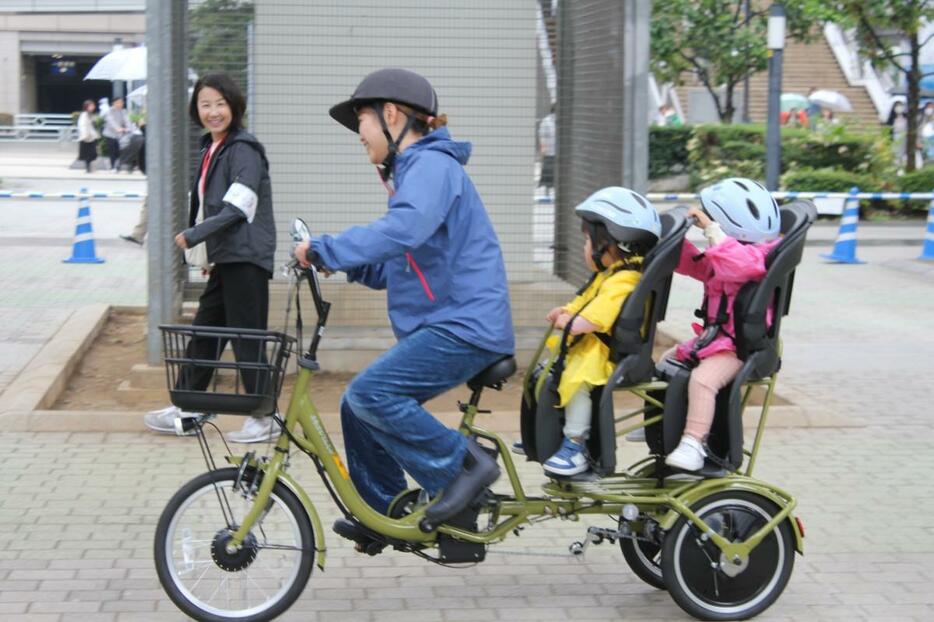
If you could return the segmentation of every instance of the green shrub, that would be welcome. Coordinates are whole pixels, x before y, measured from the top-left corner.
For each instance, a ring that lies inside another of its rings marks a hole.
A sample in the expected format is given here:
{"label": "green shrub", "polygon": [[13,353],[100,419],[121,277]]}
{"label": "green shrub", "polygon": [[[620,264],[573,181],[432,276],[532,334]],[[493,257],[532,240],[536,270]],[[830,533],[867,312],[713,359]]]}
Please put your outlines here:
{"label": "green shrub", "polygon": [[837,192],[849,192],[853,187],[857,187],[861,192],[874,192],[879,190],[877,182],[871,177],[865,174],[832,169],[806,169],[802,168],[785,174],[782,178],[782,187],[790,191]]}
{"label": "green shrub", "polygon": [[757,160],[764,161],[765,155],[765,149],[764,145],[750,142],[734,141],[724,142],[722,146],[723,153],[728,154],[731,160]]}
{"label": "green shrub", "polygon": [[921,192],[928,193],[934,191],[934,166],[926,166],[926,167],[904,175],[898,179],[898,185],[899,191],[906,192]]}
{"label": "green shrub", "polygon": [[687,145],[692,133],[691,127],[684,127],[651,126],[649,133],[649,178],[654,179],[683,173],[688,170],[689,165]]}
{"label": "green shrub", "polygon": [[[788,173],[800,170],[833,169],[845,172],[865,174],[870,180],[885,179],[891,175],[892,167],[891,145],[883,132],[854,132],[841,124],[819,133],[804,129],[782,128],[782,173]],[[695,185],[702,185],[733,175],[763,179],[764,172],[766,127],[760,124],[695,126],[688,147],[692,181]],[[831,190],[828,188],[814,188],[816,190]],[[879,185],[873,180],[872,187]]]}
{"label": "green shrub", "polygon": [[[928,193],[934,191],[934,166],[927,166],[911,173],[907,173],[898,179],[898,189],[902,192]],[[898,208],[911,212],[926,212],[929,208],[930,204],[930,200],[911,200],[899,202]]]}

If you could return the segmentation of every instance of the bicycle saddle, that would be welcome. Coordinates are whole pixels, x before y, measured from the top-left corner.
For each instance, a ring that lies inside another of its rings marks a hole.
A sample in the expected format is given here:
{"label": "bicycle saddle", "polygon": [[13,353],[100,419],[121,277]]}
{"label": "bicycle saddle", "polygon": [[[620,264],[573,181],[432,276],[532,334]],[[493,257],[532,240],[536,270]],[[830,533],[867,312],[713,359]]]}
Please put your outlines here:
{"label": "bicycle saddle", "polygon": [[492,364],[470,379],[467,383],[468,387],[474,391],[480,388],[485,387],[499,389],[502,383],[516,372],[517,366],[514,356],[507,355]]}

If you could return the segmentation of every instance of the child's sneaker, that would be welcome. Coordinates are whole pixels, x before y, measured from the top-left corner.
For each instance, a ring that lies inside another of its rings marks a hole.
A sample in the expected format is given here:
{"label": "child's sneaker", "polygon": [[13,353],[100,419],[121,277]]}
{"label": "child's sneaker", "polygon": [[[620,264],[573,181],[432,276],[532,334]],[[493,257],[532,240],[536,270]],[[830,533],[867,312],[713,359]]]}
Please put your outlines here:
{"label": "child's sneaker", "polygon": [[578,474],[589,470],[589,464],[583,450],[583,446],[565,437],[558,451],[545,462],[543,464],[544,470],[548,473],[556,475],[569,476]]}
{"label": "child's sneaker", "polygon": [[667,465],[689,471],[696,471],[702,469],[706,457],[706,453],[701,443],[692,437],[686,435],[682,437],[680,442],[676,449],[666,457],[665,462]]}
{"label": "child's sneaker", "polygon": [[513,443],[511,447],[512,453],[519,455],[526,455],[526,454],[522,440]]}

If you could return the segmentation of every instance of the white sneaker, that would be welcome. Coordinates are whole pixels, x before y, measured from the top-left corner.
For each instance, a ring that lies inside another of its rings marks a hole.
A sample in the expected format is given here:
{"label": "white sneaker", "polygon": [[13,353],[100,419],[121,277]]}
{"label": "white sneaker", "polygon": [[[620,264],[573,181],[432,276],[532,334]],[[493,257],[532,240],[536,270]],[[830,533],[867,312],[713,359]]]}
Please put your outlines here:
{"label": "white sneaker", "polygon": [[237,443],[255,443],[268,441],[278,437],[280,432],[278,426],[271,417],[247,417],[240,431],[231,432],[227,434],[228,440]]}
{"label": "white sneaker", "polygon": [[706,453],[701,443],[692,437],[685,435],[681,439],[679,444],[675,450],[666,457],[665,462],[667,465],[689,471],[696,471],[702,468],[706,457]]}
{"label": "white sneaker", "polygon": [[645,442],[646,438],[645,427],[641,427],[625,435],[625,440],[631,442]]}
{"label": "white sneaker", "polygon": [[[175,421],[176,417],[191,416],[197,413],[188,413],[173,405],[159,410],[155,410],[148,413],[144,416],[144,424],[153,431],[170,434],[176,434]],[[191,431],[185,434],[192,434],[195,432]]]}

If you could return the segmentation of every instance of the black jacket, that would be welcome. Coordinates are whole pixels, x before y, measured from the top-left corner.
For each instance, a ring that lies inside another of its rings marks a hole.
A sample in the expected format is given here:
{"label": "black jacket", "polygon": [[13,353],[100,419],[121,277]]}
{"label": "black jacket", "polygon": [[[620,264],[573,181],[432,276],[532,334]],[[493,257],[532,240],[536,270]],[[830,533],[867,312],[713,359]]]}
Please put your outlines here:
{"label": "black jacket", "polygon": [[[202,223],[195,225],[199,204],[197,188],[200,180],[201,163],[211,143],[211,136],[207,133],[202,140],[201,156],[197,163],[196,174],[190,197],[189,228],[183,232],[190,248],[206,240],[209,261],[214,264],[247,262],[260,266],[273,275],[276,238],[268,164],[263,147],[253,135],[243,130],[236,130],[231,132],[213,157],[207,173],[204,195],[205,206]],[[257,195],[256,213],[252,223],[248,223],[244,212],[223,199],[234,182],[246,186]]]}

